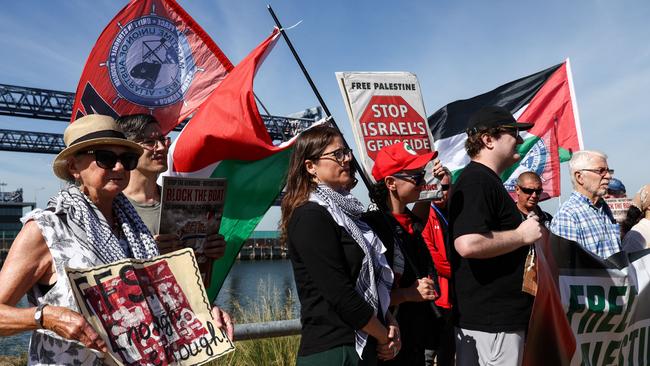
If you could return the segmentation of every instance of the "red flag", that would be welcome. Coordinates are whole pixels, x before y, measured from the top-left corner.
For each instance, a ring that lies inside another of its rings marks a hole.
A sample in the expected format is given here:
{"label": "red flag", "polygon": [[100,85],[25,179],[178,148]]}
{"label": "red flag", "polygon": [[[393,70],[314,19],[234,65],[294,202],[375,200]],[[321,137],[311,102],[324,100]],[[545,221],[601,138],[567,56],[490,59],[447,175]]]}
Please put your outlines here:
{"label": "red flag", "polygon": [[253,80],[258,67],[279,36],[279,30],[275,29],[273,33],[236,66],[200,108],[183,130],[175,142],[170,156],[173,160],[172,170],[176,172],[192,172],[200,170],[211,164],[224,160],[241,160],[248,161],[262,159],[285,148],[274,146],[258,110],[253,92]]}
{"label": "red flag", "polygon": [[538,287],[528,327],[527,340],[524,350],[523,365],[528,366],[557,365],[569,365],[576,348],[576,341],[571,326],[568,321],[559,293],[558,284],[558,267],[551,250],[548,231],[544,230],[542,239],[538,240],[535,245]]}
{"label": "red flag", "polygon": [[200,26],[173,0],[133,0],[116,15],[102,32],[89,56],[79,82],[72,112],[72,121],[86,114],[99,113],[116,117],[121,115],[137,113],[151,113],[159,120],[164,133],[170,131],[181,121],[190,115],[210,94],[234,66]]}

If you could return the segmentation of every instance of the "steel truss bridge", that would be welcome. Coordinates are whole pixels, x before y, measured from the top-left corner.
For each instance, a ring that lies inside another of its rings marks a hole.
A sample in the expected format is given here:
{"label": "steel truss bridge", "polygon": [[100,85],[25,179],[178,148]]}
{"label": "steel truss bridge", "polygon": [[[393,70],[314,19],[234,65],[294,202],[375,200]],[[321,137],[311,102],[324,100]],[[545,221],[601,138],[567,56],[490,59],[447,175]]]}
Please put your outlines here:
{"label": "steel truss bridge", "polygon": [[[0,115],[66,122],[70,122],[75,93],[69,92],[0,84]],[[65,147],[62,134],[15,130],[0,129],[0,150],[9,151],[38,153],[57,154]],[[268,131],[274,143],[278,144],[289,139],[323,116],[320,106],[299,112],[287,117],[267,115],[262,115]],[[180,131],[187,122],[186,119],[173,130]]]}

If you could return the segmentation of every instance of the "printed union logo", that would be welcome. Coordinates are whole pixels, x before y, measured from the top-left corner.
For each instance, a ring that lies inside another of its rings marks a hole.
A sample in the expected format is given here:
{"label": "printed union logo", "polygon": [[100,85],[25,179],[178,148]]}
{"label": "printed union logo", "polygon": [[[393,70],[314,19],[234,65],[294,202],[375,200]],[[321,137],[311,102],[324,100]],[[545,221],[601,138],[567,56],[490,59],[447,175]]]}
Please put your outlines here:
{"label": "printed union logo", "polygon": [[153,15],[136,18],[121,28],[111,47],[107,64],[111,82],[121,97],[133,103],[147,107],[159,107],[173,104],[181,100],[189,88],[194,77],[196,69],[189,42],[184,34],[178,30],[172,22],[165,18]]}
{"label": "printed union logo", "polygon": [[509,191],[514,191],[515,189],[517,179],[520,174],[527,171],[535,172],[537,175],[541,177],[545,167],[548,151],[543,139],[539,139],[531,148],[524,158],[522,160],[520,164],[504,184],[505,188]]}

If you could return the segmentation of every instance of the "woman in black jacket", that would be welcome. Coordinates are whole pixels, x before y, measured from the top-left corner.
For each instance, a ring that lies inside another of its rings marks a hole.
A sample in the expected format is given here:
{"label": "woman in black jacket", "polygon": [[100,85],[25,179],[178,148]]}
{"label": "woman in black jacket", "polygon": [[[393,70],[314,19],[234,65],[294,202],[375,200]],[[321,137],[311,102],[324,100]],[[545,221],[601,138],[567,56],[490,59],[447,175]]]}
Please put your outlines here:
{"label": "woman in black jacket", "polygon": [[393,279],[392,272],[384,256],[385,248],[368,226],[358,219],[364,211],[363,205],[347,191],[355,179],[350,166],[352,155],[336,129],[322,126],[312,128],[302,133],[296,140],[290,162],[286,190],[282,203],[281,235],[288,245],[301,307],[302,336],[296,365],[375,365],[378,359],[391,359],[400,350],[399,328],[387,310],[391,299],[389,294]]}
{"label": "woman in black jacket", "polygon": [[[396,308],[396,317],[401,330],[402,350],[388,365],[423,365],[426,345],[431,341],[436,327],[436,317],[433,300],[438,297],[437,276],[430,254],[421,234],[424,223],[407,208],[407,204],[417,201],[424,184],[424,166],[436,156],[435,152],[417,155],[407,143],[403,142],[383,148],[377,155],[372,173],[377,182],[369,194],[379,210],[367,213],[363,218],[378,235],[387,248],[386,256],[395,274],[395,279],[391,295],[391,305]],[[443,173],[440,163],[436,161],[435,170],[438,176]]]}

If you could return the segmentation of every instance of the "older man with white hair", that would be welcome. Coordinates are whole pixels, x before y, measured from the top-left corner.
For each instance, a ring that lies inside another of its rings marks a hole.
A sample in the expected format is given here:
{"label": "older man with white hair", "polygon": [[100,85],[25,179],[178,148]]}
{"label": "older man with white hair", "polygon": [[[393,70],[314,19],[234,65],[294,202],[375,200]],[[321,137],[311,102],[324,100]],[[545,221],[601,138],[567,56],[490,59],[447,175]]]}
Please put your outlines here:
{"label": "older man with white hair", "polygon": [[614,172],[607,164],[607,156],[601,152],[582,150],[574,153],[569,163],[569,167],[574,191],[568,200],[562,204],[558,212],[551,222],[550,228],[553,233],[559,236],[578,243],[591,252],[603,258],[607,258],[621,250],[620,229],[603,197],[607,193],[608,184]]}

